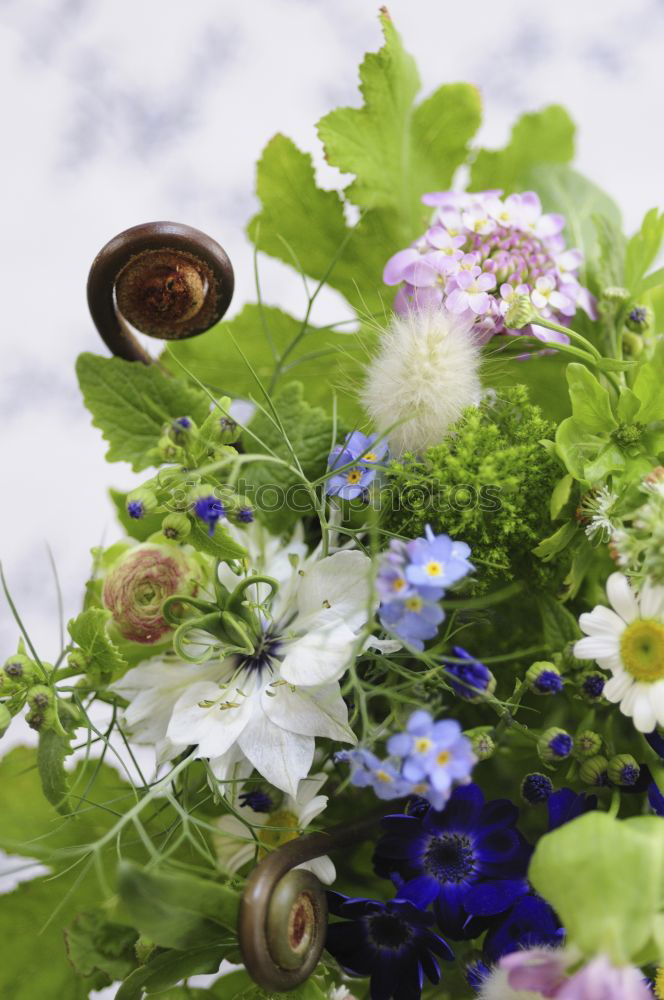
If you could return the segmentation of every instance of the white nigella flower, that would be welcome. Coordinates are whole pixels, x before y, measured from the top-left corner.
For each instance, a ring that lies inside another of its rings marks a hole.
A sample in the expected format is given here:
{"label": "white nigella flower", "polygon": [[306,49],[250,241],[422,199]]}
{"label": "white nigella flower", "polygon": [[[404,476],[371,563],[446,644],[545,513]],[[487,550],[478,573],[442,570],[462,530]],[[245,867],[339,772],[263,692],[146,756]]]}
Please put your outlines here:
{"label": "white nigella flower", "polygon": [[[359,551],[344,550],[322,559],[306,555],[300,535],[285,545],[258,528],[247,534],[252,569],[277,581],[279,588],[276,593],[266,584],[248,587],[243,593],[250,620],[251,651],[225,655],[223,644],[210,645],[210,659],[200,666],[163,660],[138,665],[113,686],[115,690],[130,701],[126,719],[135,741],[158,744],[163,759],[194,745],[196,757],[208,758],[219,781],[247,777],[252,767],[281,791],[296,797],[299,781],[308,774],[313,758],[316,735],[345,743],[355,743],[338,683],[350,663],[361,630],[370,616],[371,561]],[[224,567],[219,579],[231,590],[242,580]]]}
{"label": "white nigella flower", "polygon": [[[238,815],[223,815],[216,823],[220,832],[215,838],[215,849],[220,862],[231,872],[235,872],[255,857],[257,846],[259,859],[265,855],[267,849],[275,848],[293,839],[324,811],[328,802],[328,796],[317,794],[327,779],[326,774],[315,774],[300,781],[296,795],[278,796],[276,802],[269,793],[261,790],[243,789],[237,796],[234,806]],[[329,857],[323,856],[304,863],[298,867],[311,871],[325,884],[332,884],[336,876],[335,868]],[[263,829],[270,826],[276,829]]]}
{"label": "white nigella flower", "polygon": [[581,513],[587,522],[584,533],[592,540],[597,536],[602,543],[607,543],[616,531],[616,525],[611,517],[612,508],[619,498],[606,485],[588,493],[581,503]]}
{"label": "white nigella flower", "polygon": [[394,316],[383,334],[378,354],[371,362],[362,395],[364,406],[378,432],[382,434],[388,433],[390,449],[397,456],[407,451],[419,452],[441,441],[448,429],[461,415],[464,409],[479,402],[481,389],[479,377],[480,345],[472,330],[474,314],[455,315],[440,307],[435,309],[419,311],[409,310],[405,316]]}
{"label": "white nigella flower", "polygon": [[618,703],[623,714],[632,717],[636,728],[642,732],[651,732],[657,724],[664,725],[664,587],[645,582],[637,597],[627,578],[622,573],[612,573],[607,582],[607,595],[613,610],[601,605],[580,616],[579,624],[586,636],[575,643],[574,654],[580,659],[594,659],[602,669],[611,670],[612,676],[604,687],[603,694],[610,701]]}

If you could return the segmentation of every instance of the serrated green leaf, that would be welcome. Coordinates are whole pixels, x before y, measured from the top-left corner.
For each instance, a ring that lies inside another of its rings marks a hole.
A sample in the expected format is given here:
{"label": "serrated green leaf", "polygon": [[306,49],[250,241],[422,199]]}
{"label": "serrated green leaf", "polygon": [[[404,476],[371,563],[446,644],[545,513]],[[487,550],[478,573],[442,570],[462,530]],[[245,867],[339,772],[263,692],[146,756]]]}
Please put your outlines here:
{"label": "serrated green leaf", "polygon": [[246,549],[232,538],[223,524],[218,522],[212,535],[200,524],[193,521],[190,533],[187,537],[187,543],[193,546],[196,550],[223,561],[242,559],[246,554]]}
{"label": "serrated green leaf", "polygon": [[579,428],[592,434],[601,434],[608,433],[617,427],[617,422],[613,414],[608,392],[590,372],[585,366],[577,363],[572,363],[568,365],[566,373],[572,407],[573,416]]}
{"label": "serrated green leaf", "polygon": [[362,108],[340,108],[325,116],[318,124],[318,132],[329,163],[356,177],[344,193],[353,203],[363,208],[392,210],[395,229],[393,238],[402,245],[409,244],[425,224],[427,213],[421,202],[423,192],[448,189],[458,166],[466,160],[469,142],[480,124],[481,112],[480,98],[477,89],[466,84],[442,86],[414,110],[414,101],[421,85],[414,61],[404,50],[399,36],[388,14],[382,13],[381,20],[386,44],[376,53],[367,53],[360,68],[360,88],[364,101]]}
{"label": "serrated green leaf", "polygon": [[[374,331],[365,328],[358,334],[346,334],[307,325],[304,335],[302,322],[278,308],[248,304],[230,321],[218,325],[201,336],[169,344],[169,350],[197,378],[221,391],[240,397],[255,397],[257,393],[256,381],[251,369],[266,386],[270,386],[279,361],[283,358],[281,379],[295,377],[303,384],[306,398],[313,404],[329,403],[332,390],[338,392],[338,412],[349,420],[357,420],[362,413],[357,390],[363,375],[368,350],[375,337]],[[161,360],[168,366],[169,358],[166,352]]]}
{"label": "serrated green leaf", "polygon": [[118,890],[123,916],[149,940],[162,947],[186,949],[196,945],[213,945],[219,942],[223,927],[234,934],[237,922],[239,895],[229,888],[212,881],[180,873],[141,869],[135,865],[121,864],[118,874]]}
{"label": "serrated green leaf", "polygon": [[200,426],[209,411],[209,403],[205,394],[180,380],[164,374],[158,366],[126,361],[119,358],[107,358],[84,352],[77,360],[76,369],[85,404],[92,414],[92,423],[100,429],[110,445],[106,455],[108,461],[129,461],[136,472],[159,463],[152,452],[161,436],[163,425],[178,417],[189,416]]}
{"label": "serrated green leaf", "polygon": [[653,357],[639,367],[633,386],[633,391],[641,403],[637,416],[638,421],[645,424],[658,420],[664,419],[664,341],[660,340],[657,344]]}
{"label": "serrated green leaf", "polygon": [[41,781],[43,794],[59,813],[66,815],[70,812],[69,793],[69,780],[64,767],[64,762],[66,758],[72,751],[70,739],[58,729],[50,728],[40,732],[37,753],[37,764]]}
{"label": "serrated green leaf", "polygon": [[514,125],[508,145],[502,150],[480,149],[471,168],[469,189],[475,191],[499,188],[507,193],[523,189],[523,179],[531,168],[543,163],[552,164],[564,164],[571,160],[574,154],[574,142],[575,126],[564,108],[558,105],[551,105],[538,112],[524,114]]}
{"label": "serrated green leaf", "polygon": [[138,965],[134,949],[138,936],[133,928],[108,921],[99,910],[88,910],[79,914],[65,931],[64,937],[69,960],[79,974],[97,990],[125,977]]}
{"label": "serrated green leaf", "polygon": [[128,664],[117,647],[108,634],[107,626],[111,618],[110,612],[101,608],[89,608],[70,621],[67,626],[70,636],[79,648],[86,661],[85,672],[95,684],[105,686],[127,669]]}
{"label": "serrated green leaf", "polygon": [[627,242],[625,258],[625,283],[634,296],[645,290],[647,284],[645,280],[647,272],[657,258],[664,236],[664,212],[660,213],[657,208],[653,208],[646,213],[640,228]]}
{"label": "serrated green leaf", "polygon": [[553,534],[543,540],[533,549],[533,553],[545,562],[549,561],[566,548],[575,537],[578,531],[578,526],[575,522],[569,521],[556,530]]}

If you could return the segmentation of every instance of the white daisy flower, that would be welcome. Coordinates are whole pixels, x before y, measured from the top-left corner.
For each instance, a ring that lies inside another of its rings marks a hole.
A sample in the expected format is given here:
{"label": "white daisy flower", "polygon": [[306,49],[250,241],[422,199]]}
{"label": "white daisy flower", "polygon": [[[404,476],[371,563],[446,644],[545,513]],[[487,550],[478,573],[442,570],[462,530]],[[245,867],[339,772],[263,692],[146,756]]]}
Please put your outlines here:
{"label": "white daisy flower", "polygon": [[[222,782],[248,776],[252,767],[279,790],[296,797],[299,781],[308,774],[313,758],[316,736],[347,743],[356,743],[338,683],[353,655],[360,631],[371,614],[371,560],[359,551],[343,550],[320,560],[308,555],[298,534],[285,545],[257,527],[249,538],[252,569],[276,580],[280,588],[274,593],[263,583],[246,589],[245,596],[255,610],[251,653],[226,655],[219,643],[209,646],[210,659],[200,665],[180,663],[173,659],[151,660],[129,671],[113,688],[130,702],[125,716],[134,741],[157,745],[163,760],[195,744],[195,756],[209,759],[215,776]],[[232,590],[243,578],[223,566],[220,581]]]}
{"label": "white daisy flower", "polygon": [[[258,859],[264,857],[268,849],[275,848],[295,838],[317,817],[325,810],[329,797],[317,794],[327,779],[327,775],[318,773],[300,781],[296,796],[287,795],[275,803],[269,793],[251,788],[243,789],[235,796],[234,807],[238,815],[224,815],[217,820],[216,824],[220,832],[214,839],[216,855],[229,872],[236,872],[255,857],[258,848]],[[323,884],[331,885],[336,877],[335,867],[329,857],[323,856],[304,863],[298,867],[311,871]],[[262,829],[265,827],[277,827],[285,829]],[[247,821],[242,822],[240,815]]]}
{"label": "white daisy flower", "polygon": [[651,585],[647,580],[637,597],[626,576],[617,572],[609,577],[606,588],[608,598],[613,610],[601,605],[589,613],[582,614],[578,623],[586,636],[575,643],[574,655],[580,659],[594,659],[600,667],[613,673],[602,692],[608,700],[619,704],[623,714],[632,717],[636,728],[642,732],[651,732],[657,724],[664,725],[664,587]]}

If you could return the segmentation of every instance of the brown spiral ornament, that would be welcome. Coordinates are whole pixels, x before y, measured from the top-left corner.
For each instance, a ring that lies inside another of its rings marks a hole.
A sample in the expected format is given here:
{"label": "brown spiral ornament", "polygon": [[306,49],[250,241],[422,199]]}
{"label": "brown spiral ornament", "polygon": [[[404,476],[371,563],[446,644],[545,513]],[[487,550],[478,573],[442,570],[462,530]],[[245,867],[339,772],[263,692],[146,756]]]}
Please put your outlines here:
{"label": "brown spiral ornament", "polygon": [[368,836],[376,824],[378,817],[373,816],[357,824],[338,827],[328,832],[304,835],[288,842],[265,857],[252,871],[247,880],[240,905],[238,924],[238,936],[243,962],[252,979],[265,990],[279,992],[293,990],[312,974],[324,949],[327,927],[327,907],[325,889],[312,873],[296,868],[303,863],[343,847],[359,843]]}
{"label": "brown spiral ornament", "polygon": [[232,265],[224,249],[208,235],[190,226],[171,222],[154,222],[134,226],[113,237],[95,257],[88,276],[87,293],[90,312],[100,335],[113,354],[126,360],[151,364],[151,359],[131,331],[132,327],[144,334],[163,340],[179,340],[198,335],[211,327],[225,314],[233,295],[234,277]]}

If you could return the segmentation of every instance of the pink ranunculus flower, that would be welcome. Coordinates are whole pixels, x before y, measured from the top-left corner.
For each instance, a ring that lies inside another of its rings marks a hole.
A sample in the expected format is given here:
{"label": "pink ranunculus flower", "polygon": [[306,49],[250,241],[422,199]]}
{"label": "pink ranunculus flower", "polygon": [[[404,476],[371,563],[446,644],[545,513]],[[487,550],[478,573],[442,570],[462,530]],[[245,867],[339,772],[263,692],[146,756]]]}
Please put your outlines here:
{"label": "pink ranunculus flower", "polygon": [[509,986],[516,990],[530,990],[546,998],[557,997],[559,988],[565,983],[568,958],[565,952],[559,949],[534,948],[513,953],[503,957],[498,964],[500,968],[507,971],[507,978]]}
{"label": "pink ranunculus flower", "polygon": [[112,564],[104,580],[102,595],[103,604],[110,611],[116,628],[125,639],[144,644],[156,644],[171,632],[172,628],[162,615],[162,606],[165,599],[176,594],[194,595],[201,581],[202,573],[200,566],[178,546],[144,543],[128,549]]}
{"label": "pink ranunculus flower", "polygon": [[641,970],[633,966],[614,967],[605,956],[600,955],[576,972],[554,995],[557,1000],[652,1000],[652,994],[645,982]]}

